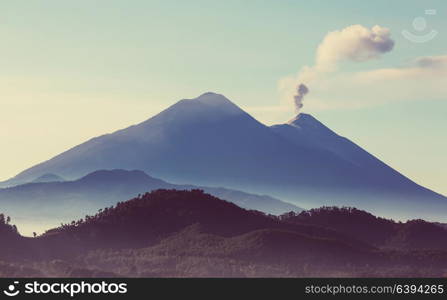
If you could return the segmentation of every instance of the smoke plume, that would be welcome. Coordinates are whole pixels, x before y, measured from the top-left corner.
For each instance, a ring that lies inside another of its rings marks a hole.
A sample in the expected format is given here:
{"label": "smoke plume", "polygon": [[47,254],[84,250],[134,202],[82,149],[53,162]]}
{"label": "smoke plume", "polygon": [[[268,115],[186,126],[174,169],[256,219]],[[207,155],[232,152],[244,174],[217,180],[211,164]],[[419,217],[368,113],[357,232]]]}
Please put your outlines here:
{"label": "smoke plume", "polygon": [[[391,38],[391,34],[389,29],[378,25],[368,28],[361,25],[354,25],[328,33],[324,38],[318,47],[316,54],[316,60],[314,65],[310,66],[304,66],[296,76],[283,78],[278,85],[280,89],[288,100],[293,96],[295,108],[298,114],[303,106],[303,98],[309,91],[306,85],[309,84],[316,87],[316,95],[318,95],[320,83],[328,80],[329,76],[337,71],[341,63],[346,62],[352,62],[357,63],[379,58],[384,54],[391,51],[394,47],[395,42]],[[432,63],[423,61],[422,63],[427,64]]]}
{"label": "smoke plume", "polygon": [[305,95],[309,92],[309,90],[307,86],[301,83],[297,87],[296,93],[294,96],[294,100],[296,111],[299,114],[300,111],[303,106],[303,99]]}

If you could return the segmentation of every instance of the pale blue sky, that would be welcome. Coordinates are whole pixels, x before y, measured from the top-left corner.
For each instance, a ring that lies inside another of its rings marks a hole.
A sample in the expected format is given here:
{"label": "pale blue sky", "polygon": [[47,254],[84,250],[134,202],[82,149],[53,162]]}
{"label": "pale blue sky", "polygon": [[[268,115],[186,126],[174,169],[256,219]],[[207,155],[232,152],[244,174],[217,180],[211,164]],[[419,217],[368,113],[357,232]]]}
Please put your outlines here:
{"label": "pale blue sky", "polygon": [[[339,72],[355,72],[404,66],[417,57],[447,55],[447,4],[444,0],[434,1],[209,1],[155,1],[79,0],[75,1],[45,0],[13,0],[0,2],[0,137],[2,141],[0,179],[7,179],[23,169],[48,158],[91,137],[142,121],[182,98],[192,98],[206,91],[222,93],[266,124],[285,122],[293,116],[294,111],[269,109],[280,105],[282,100],[278,88],[278,80],[296,74],[304,66],[313,64],[317,47],[328,32],[359,24],[369,28],[378,25],[389,28],[396,44],[392,51],[375,60],[359,64],[344,64]],[[383,100],[376,103],[367,89],[364,96],[345,87],[342,96],[350,101],[363,101],[360,106],[320,109],[312,106],[312,88],[304,108],[336,131],[356,142],[417,182],[447,195],[447,119],[447,95],[424,83],[415,92],[405,94],[405,83],[396,83],[396,89],[388,90]],[[412,21],[416,16],[425,16],[429,27],[439,32],[435,39],[423,44],[411,43],[400,34],[403,29],[412,29]],[[424,15],[425,9],[437,9],[435,16]],[[328,91],[335,94],[340,99],[340,91]]]}

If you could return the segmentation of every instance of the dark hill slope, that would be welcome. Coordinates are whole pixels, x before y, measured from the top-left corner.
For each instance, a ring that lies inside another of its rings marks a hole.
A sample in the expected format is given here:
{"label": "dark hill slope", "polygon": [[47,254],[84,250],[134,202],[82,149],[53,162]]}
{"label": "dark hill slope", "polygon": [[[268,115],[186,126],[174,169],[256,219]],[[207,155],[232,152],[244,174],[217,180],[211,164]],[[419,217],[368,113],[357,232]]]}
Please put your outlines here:
{"label": "dark hill slope", "polygon": [[385,248],[420,250],[433,249],[447,249],[447,230],[438,225],[421,220],[412,220],[404,223],[377,217],[367,212],[353,208],[324,207],[302,212],[297,215],[291,214],[282,218],[286,222],[297,224],[306,224],[326,228],[330,228],[336,231],[378,247]]}
{"label": "dark hill slope", "polygon": [[[200,190],[185,191],[169,190],[158,190],[143,195],[142,197],[119,203],[115,207],[106,209],[91,217],[87,217],[81,222],[66,225],[48,232],[38,239],[44,243],[51,246],[53,253],[63,253],[75,251],[84,251],[99,248],[135,248],[153,245],[172,234],[178,232],[191,225],[198,224],[203,228],[202,232],[224,237],[231,237],[262,229],[280,229],[298,233],[313,238],[335,239],[347,244],[354,245],[360,249],[371,249],[371,247],[352,239],[348,239],[332,230],[305,225],[299,225],[282,223],[277,219],[256,211],[248,211],[226,201],[221,200]],[[76,250],[66,244],[69,240],[76,241]]]}
{"label": "dark hill slope", "polygon": [[[281,217],[268,216],[260,212],[246,210],[198,190],[187,191],[169,190],[158,190],[102,210],[95,215],[51,230],[36,238],[22,238],[8,223],[0,227],[0,241],[8,245],[0,253],[0,265],[17,276],[66,276],[70,277],[145,276],[251,276],[337,276],[440,276],[447,271],[447,251],[429,239],[435,238],[446,239],[441,234],[443,229],[435,225],[440,231],[432,236],[432,227],[426,222],[416,221],[407,223],[405,228],[394,235],[395,249],[379,249],[359,240],[365,237],[379,224],[381,230],[388,232],[388,225],[401,226],[391,221],[378,219],[364,212],[342,209],[340,214],[333,214],[325,208],[312,219],[312,214],[297,216]],[[427,249],[421,248],[417,241],[425,233]],[[377,233],[373,240],[377,243],[386,239]],[[350,226],[356,230],[348,228],[346,219],[352,215]],[[0,271],[0,275],[9,273]]]}

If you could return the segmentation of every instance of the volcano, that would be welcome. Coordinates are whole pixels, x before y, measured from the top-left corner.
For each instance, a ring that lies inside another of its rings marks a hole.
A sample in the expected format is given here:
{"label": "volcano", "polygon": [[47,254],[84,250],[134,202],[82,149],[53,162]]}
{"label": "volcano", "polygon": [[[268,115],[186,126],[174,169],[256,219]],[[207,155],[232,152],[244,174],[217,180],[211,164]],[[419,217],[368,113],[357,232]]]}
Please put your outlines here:
{"label": "volcano", "polygon": [[194,99],[184,99],[144,122],[113,133],[94,138],[42,163],[24,171],[3,185],[14,185],[28,182],[45,174],[57,174],[67,180],[74,180],[96,170],[109,169],[141,170],[156,177],[175,183],[225,187],[260,194],[268,194],[307,208],[325,205],[347,205],[365,209],[380,215],[398,218],[424,218],[430,220],[446,221],[447,202],[446,198],[413,182],[357,145],[332,131],[310,115],[302,114],[288,123],[268,127],[258,121],[222,95],[213,93],[206,93]]}

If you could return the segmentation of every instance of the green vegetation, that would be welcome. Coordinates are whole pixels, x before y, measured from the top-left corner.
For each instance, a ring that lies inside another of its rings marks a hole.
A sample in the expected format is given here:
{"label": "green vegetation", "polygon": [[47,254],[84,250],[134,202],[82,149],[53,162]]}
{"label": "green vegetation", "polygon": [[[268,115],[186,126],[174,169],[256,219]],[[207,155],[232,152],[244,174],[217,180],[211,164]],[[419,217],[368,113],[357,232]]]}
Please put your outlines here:
{"label": "green vegetation", "polygon": [[101,210],[97,214],[60,226],[34,238],[27,238],[20,236],[8,217],[0,215],[0,277],[105,277],[125,276],[134,277],[238,277],[387,276],[430,276],[439,277],[447,274],[447,231],[440,226],[420,220],[401,223],[376,217],[366,212],[351,208],[324,207],[300,213],[290,213],[277,217],[243,209],[229,202],[218,199],[201,191],[158,190]]}

